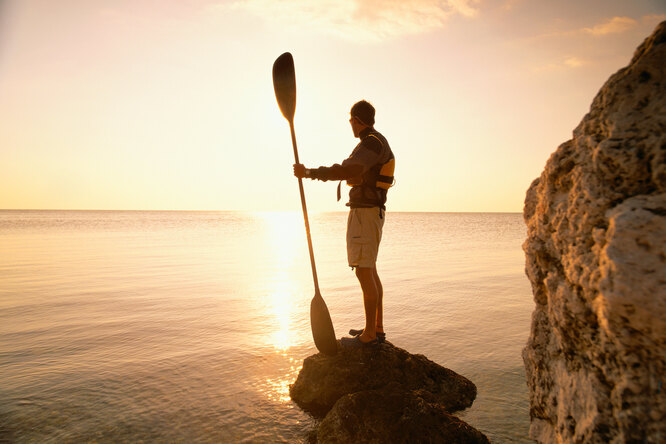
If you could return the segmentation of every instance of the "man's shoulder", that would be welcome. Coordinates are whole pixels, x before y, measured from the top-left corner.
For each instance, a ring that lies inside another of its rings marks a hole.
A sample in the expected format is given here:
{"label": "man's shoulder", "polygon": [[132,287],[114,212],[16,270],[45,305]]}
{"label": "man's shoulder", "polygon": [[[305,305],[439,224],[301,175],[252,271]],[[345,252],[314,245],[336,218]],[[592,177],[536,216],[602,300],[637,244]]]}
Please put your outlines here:
{"label": "man's shoulder", "polygon": [[368,149],[376,154],[380,154],[387,146],[385,138],[377,131],[373,131],[364,137],[359,145],[362,145],[363,147]]}

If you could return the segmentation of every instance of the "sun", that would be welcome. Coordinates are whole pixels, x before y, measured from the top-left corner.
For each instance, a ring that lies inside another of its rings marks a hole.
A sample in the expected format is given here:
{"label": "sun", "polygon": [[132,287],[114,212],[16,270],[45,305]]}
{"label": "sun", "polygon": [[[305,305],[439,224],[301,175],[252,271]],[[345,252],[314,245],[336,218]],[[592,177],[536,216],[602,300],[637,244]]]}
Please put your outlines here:
{"label": "sun", "polygon": [[266,228],[266,233],[271,253],[280,259],[281,267],[285,267],[292,263],[294,256],[295,249],[294,247],[302,233],[303,229],[303,223],[297,212],[293,211],[285,211],[283,212],[261,212],[256,214],[264,221]]}

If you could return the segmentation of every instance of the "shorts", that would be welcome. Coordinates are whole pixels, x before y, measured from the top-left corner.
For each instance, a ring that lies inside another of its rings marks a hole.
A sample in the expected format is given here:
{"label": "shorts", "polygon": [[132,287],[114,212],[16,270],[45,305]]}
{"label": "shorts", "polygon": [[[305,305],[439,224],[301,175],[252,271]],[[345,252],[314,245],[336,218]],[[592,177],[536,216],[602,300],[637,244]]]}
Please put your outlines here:
{"label": "shorts", "polygon": [[351,208],[348,216],[347,233],[347,248],[348,262],[350,267],[371,268],[375,268],[377,258],[379,245],[382,237],[382,231],[384,223],[385,211],[376,206],[371,208]]}

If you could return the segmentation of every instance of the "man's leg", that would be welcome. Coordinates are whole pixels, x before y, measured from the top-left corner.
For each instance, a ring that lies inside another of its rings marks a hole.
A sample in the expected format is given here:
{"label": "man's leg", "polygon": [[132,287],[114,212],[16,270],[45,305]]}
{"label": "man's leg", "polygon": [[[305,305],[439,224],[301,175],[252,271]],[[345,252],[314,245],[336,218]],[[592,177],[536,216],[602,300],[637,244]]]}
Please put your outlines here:
{"label": "man's leg", "polygon": [[375,268],[368,268],[356,267],[356,275],[360,283],[363,294],[364,307],[365,311],[365,328],[359,339],[363,342],[368,342],[376,339],[376,328],[378,308],[379,292],[375,278],[376,272]]}
{"label": "man's leg", "polygon": [[376,313],[376,332],[380,333],[384,333],[383,322],[383,287],[375,267],[373,270],[374,279],[378,297],[377,296]]}

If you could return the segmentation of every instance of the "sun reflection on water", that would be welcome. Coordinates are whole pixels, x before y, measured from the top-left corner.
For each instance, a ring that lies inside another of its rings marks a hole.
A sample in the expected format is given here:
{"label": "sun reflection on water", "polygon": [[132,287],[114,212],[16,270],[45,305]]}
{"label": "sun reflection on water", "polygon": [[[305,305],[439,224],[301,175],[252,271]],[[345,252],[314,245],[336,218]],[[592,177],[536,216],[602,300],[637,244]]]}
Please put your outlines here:
{"label": "sun reflection on water", "polygon": [[284,376],[276,378],[267,378],[265,381],[265,391],[268,399],[275,402],[287,403],[291,401],[289,393],[289,387],[291,383],[293,383],[302,367],[302,364],[298,364],[295,358],[289,356],[290,367]]}
{"label": "sun reflection on water", "polygon": [[302,310],[308,310],[308,305],[303,305],[301,296],[305,290],[295,278],[294,261],[302,243],[303,230],[302,221],[297,212],[271,212],[269,213],[257,213],[258,217],[265,222],[267,239],[265,247],[266,254],[272,256],[271,269],[267,276],[266,286],[269,296],[266,315],[271,319],[267,340],[277,353],[284,359],[288,368],[281,376],[274,378],[267,378],[263,383],[263,390],[268,399],[272,401],[285,403],[290,402],[289,386],[296,378],[302,366],[301,362],[294,357],[290,351],[299,341],[295,322]]}
{"label": "sun reflection on water", "polygon": [[285,352],[296,343],[292,338],[291,326],[292,314],[295,308],[294,306],[293,295],[295,290],[289,279],[287,271],[281,270],[276,273],[273,283],[270,295],[270,310],[275,322],[270,339],[275,348],[280,351]]}
{"label": "sun reflection on water", "polygon": [[295,296],[301,290],[293,278],[293,265],[297,241],[297,237],[302,230],[297,213],[293,212],[258,213],[266,223],[267,245],[267,253],[273,256],[272,269],[269,275],[268,285],[270,314],[274,320],[274,328],[269,338],[276,349],[284,352],[294,345],[293,336],[291,326],[296,308],[295,303]]}

